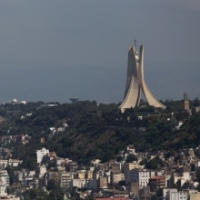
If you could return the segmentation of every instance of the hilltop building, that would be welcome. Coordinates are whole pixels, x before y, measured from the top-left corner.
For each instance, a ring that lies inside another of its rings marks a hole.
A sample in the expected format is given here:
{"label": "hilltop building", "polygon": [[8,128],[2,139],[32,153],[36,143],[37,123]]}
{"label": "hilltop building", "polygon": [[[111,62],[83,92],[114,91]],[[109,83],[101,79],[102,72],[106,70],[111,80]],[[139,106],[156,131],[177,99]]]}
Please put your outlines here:
{"label": "hilltop building", "polygon": [[49,154],[49,150],[45,148],[40,149],[42,150],[37,150],[36,153],[37,159],[37,163],[39,163],[39,165],[42,161],[43,157]]}
{"label": "hilltop building", "polygon": [[189,102],[187,93],[184,93],[184,110],[190,111],[189,110]]}
{"label": "hilltop building", "polygon": [[78,97],[70,97],[72,98],[68,98],[70,99],[72,103],[76,103],[79,99]]}
{"label": "hilltop building", "polygon": [[125,90],[124,99],[120,106],[119,107],[123,113],[127,108],[134,108],[139,105],[141,96],[141,92],[143,93],[149,105],[152,106],[165,109],[166,107],[154,97],[148,88],[144,78],[144,71],[143,67],[144,59],[144,45],[140,46],[140,53],[139,55],[136,48],[136,44],[133,46],[129,46],[128,57],[127,75],[126,82],[126,86]]}

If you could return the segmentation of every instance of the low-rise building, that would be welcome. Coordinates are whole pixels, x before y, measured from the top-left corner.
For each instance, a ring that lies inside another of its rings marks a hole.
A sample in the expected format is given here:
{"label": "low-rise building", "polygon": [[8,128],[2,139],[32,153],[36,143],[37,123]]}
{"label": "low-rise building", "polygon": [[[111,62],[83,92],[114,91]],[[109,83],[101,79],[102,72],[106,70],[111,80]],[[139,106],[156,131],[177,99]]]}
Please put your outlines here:
{"label": "low-rise building", "polygon": [[187,200],[188,198],[188,193],[185,191],[177,191],[177,189],[171,188],[172,189],[168,188],[164,188],[166,189],[163,189],[163,198],[167,200]]}
{"label": "low-rise building", "polygon": [[191,193],[189,194],[190,198],[190,200],[200,200],[200,192],[196,192],[198,191]]}
{"label": "low-rise building", "polygon": [[42,161],[42,160],[44,157],[45,156],[49,154],[49,150],[45,148],[40,149],[42,150],[37,150],[36,152],[37,158],[37,162],[39,165]]}
{"label": "low-rise building", "polygon": [[112,172],[111,175],[111,183],[114,184],[118,183],[120,181],[125,180],[124,175],[123,173],[119,172]]}
{"label": "low-rise building", "polygon": [[47,169],[45,165],[41,165],[43,166],[39,166],[39,178],[42,178],[44,175],[45,174],[47,173]]}
{"label": "low-rise building", "polygon": [[4,169],[8,166],[12,167],[16,167],[24,161],[20,160],[14,159],[11,159],[7,160],[0,160],[0,167]]}
{"label": "low-rise building", "polygon": [[83,179],[86,178],[86,170],[80,170],[76,173],[78,173],[78,177],[79,179]]}
{"label": "low-rise building", "polygon": [[98,183],[99,187],[100,188],[107,188],[108,186],[108,178],[104,176],[100,176],[98,181],[99,185]]}
{"label": "low-rise building", "polygon": [[87,186],[87,180],[85,179],[72,179],[72,187],[82,188],[86,188]]}
{"label": "low-rise building", "polygon": [[5,196],[0,196],[0,200],[20,200],[20,198],[13,195],[9,195]]}
{"label": "low-rise building", "polygon": [[165,183],[165,177],[163,176],[156,176],[149,179],[150,192],[151,190],[151,192],[155,192],[160,188],[162,188],[166,186]]}
{"label": "low-rise building", "polygon": [[187,200],[188,198],[188,193],[185,191],[181,191],[177,192],[170,192],[169,196],[169,200]]}

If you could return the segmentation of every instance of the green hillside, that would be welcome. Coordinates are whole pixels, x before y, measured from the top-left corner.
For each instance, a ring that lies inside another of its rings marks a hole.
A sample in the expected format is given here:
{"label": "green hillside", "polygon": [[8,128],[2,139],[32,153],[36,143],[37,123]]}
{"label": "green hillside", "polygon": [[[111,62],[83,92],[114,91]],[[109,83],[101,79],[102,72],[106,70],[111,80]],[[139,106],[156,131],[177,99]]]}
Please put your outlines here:
{"label": "green hillside", "polygon": [[[55,107],[41,106],[44,102],[30,103],[26,105],[14,105],[8,104],[0,106],[0,113],[3,119],[0,125],[0,136],[11,135],[28,134],[31,138],[28,144],[20,144],[13,142],[5,145],[13,148],[13,158],[24,159],[24,167],[34,168],[36,159],[35,150],[45,147],[51,151],[55,151],[58,156],[65,157],[76,160],[82,163],[86,163],[95,158],[105,161],[116,157],[118,152],[125,149],[126,145],[130,144],[134,144],[137,151],[154,151],[162,149],[172,149],[176,150],[181,148],[194,147],[199,145],[200,133],[200,114],[189,116],[188,113],[182,110],[183,101],[166,101],[167,109],[163,111],[155,109],[144,104],[143,107],[136,109],[128,109],[125,113],[121,113],[116,104],[111,104],[107,105],[101,104],[97,106],[96,102],[83,101],[72,104],[61,104],[57,103]],[[58,131],[53,134],[49,127],[59,128],[63,129],[63,126],[67,126],[64,131]],[[179,130],[175,130],[178,120],[182,120],[183,124]],[[41,143],[41,138],[44,138],[45,143]],[[27,113],[33,113],[28,117]],[[191,106],[195,101],[191,102]],[[172,110],[174,114],[172,118]]]}

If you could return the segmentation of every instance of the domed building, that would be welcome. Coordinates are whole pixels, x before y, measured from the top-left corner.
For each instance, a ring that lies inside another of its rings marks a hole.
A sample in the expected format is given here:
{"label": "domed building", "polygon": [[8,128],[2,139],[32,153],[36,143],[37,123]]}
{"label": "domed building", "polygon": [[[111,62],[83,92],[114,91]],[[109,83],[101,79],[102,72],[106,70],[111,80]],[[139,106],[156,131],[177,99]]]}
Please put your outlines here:
{"label": "domed building", "polygon": [[12,102],[13,104],[17,104],[18,103],[17,99],[13,99]]}

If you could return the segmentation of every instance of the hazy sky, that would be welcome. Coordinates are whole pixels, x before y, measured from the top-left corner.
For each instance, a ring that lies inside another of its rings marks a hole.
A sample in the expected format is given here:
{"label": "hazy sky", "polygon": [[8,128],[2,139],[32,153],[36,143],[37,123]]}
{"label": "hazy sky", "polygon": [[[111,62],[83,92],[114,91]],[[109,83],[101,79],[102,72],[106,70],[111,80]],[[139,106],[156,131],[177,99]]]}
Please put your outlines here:
{"label": "hazy sky", "polygon": [[44,0],[0,0],[0,101],[2,102],[16,98],[20,100],[35,101],[41,100],[66,102],[70,96],[77,96],[82,100],[93,100],[106,103],[122,101],[125,85],[128,46],[137,38],[138,45],[145,44],[145,78],[150,90],[159,99],[182,99],[183,92],[187,92],[190,98],[200,97],[200,0],[170,0],[164,1],[156,0]]}

